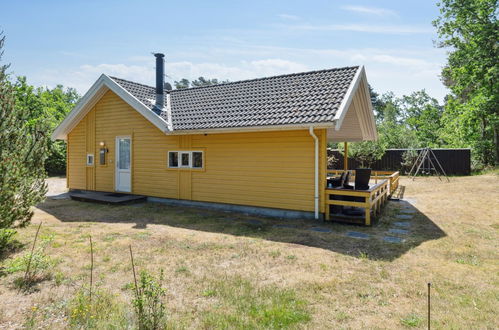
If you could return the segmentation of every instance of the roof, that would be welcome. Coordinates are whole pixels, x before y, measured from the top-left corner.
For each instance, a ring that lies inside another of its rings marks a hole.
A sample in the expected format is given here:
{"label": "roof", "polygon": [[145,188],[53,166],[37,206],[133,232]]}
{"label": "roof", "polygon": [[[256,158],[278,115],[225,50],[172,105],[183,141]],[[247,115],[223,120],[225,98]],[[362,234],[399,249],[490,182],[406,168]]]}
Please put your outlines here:
{"label": "roof", "polygon": [[[348,67],[292,74],[248,80],[201,87],[196,87],[169,91],[170,96],[171,122],[173,131],[180,130],[194,130],[245,127],[327,123],[332,124],[351,85],[360,70],[359,66]],[[109,77],[120,86],[152,111],[155,101],[155,88],[145,85],[114,77]],[[167,121],[167,113],[164,111],[158,115]],[[165,90],[165,104],[167,104],[166,95]]]}

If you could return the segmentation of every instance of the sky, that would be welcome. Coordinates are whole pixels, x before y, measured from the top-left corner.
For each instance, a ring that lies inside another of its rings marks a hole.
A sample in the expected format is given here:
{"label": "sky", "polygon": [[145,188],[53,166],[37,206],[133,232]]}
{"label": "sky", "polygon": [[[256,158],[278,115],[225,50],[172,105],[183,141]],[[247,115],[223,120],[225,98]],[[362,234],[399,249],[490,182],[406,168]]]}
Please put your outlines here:
{"label": "sky", "polygon": [[423,89],[441,102],[447,92],[440,80],[440,71],[446,60],[446,50],[435,47],[436,34],[431,22],[440,14],[435,1],[426,0],[332,1],[255,0],[247,1],[139,1],[115,0],[57,1],[52,0],[38,1],[3,1],[0,13],[0,28],[6,36],[3,62],[11,63],[11,73],[25,76],[32,85],[53,87],[59,84],[77,89],[83,95],[102,73],[154,86],[154,52],[166,53],[165,71],[169,82],[183,78],[194,79],[201,76],[232,81],[299,72],[357,65],[365,65],[369,83],[379,93],[393,91],[398,97]]}

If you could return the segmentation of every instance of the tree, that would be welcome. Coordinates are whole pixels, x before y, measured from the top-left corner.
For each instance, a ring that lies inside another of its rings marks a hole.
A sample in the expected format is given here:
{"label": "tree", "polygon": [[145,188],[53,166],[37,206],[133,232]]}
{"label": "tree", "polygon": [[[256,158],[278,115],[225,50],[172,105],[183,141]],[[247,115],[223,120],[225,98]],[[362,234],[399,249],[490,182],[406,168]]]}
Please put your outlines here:
{"label": "tree", "polygon": [[[52,132],[73,108],[76,104],[80,97],[76,90],[72,88],[65,88],[61,85],[57,85],[54,89],[38,89],[38,96],[41,100],[43,110],[43,114],[46,118],[50,126],[50,132]],[[65,141],[55,141],[49,140],[49,153],[45,163],[45,168],[49,176],[50,175],[56,175],[65,174],[66,170],[66,145]]]}
{"label": "tree", "polygon": [[443,107],[439,105],[438,101],[427,94],[425,90],[421,90],[413,93],[409,96],[402,96],[401,108],[404,121],[410,130],[414,132],[417,142],[420,147],[440,147],[443,143],[440,136],[442,127],[441,119],[443,112]]}
{"label": "tree", "polygon": [[[14,83],[13,87],[16,92],[16,106],[22,109],[20,111],[26,111],[26,108],[32,108],[31,115],[31,120],[44,120],[48,125],[49,129],[48,133],[51,133],[75,105],[79,98],[79,96],[75,89],[71,88],[64,89],[61,84],[52,89],[46,88],[37,88],[27,83],[27,77],[19,76]],[[45,169],[49,175],[60,175],[65,173],[66,169],[66,145],[64,141],[56,141],[48,140],[48,156],[45,162]]]}
{"label": "tree", "polygon": [[498,0],[443,0],[439,3],[440,9],[440,15],[433,23],[437,30],[439,38],[437,46],[450,48],[447,64],[442,71],[442,79],[444,83],[453,92],[448,96],[443,118],[445,127],[444,135],[450,144],[457,147],[468,146],[473,148],[474,157],[484,165],[498,164],[499,160],[499,50],[498,43],[499,39]]}
{"label": "tree", "polygon": [[362,167],[370,167],[375,161],[380,159],[384,154],[386,149],[383,144],[378,141],[364,141],[360,142],[352,143],[348,149],[349,158],[350,157],[360,162]]}
{"label": "tree", "polygon": [[391,91],[382,95],[377,102],[378,108],[376,111],[376,118],[378,131],[379,141],[383,146],[383,148],[413,148],[418,146],[417,137],[415,133],[407,124],[407,116],[404,116],[402,106],[402,100],[396,97]]}
{"label": "tree", "polygon": [[229,81],[228,80],[224,80],[220,81],[217,79],[207,79],[201,76],[197,79],[192,81],[187,80],[189,79],[184,78],[178,81],[174,81],[175,88],[178,89],[183,89],[191,87],[198,87],[215,85],[223,83],[228,83]]}
{"label": "tree", "polygon": [[184,78],[179,81],[174,81],[175,88],[178,89],[182,89],[189,88],[190,86],[190,81],[188,79]]}
{"label": "tree", "polygon": [[[29,97],[24,99],[20,98],[18,92],[8,80],[8,76],[5,72],[8,66],[0,65],[1,78],[0,83],[0,229],[4,229],[28,224],[33,214],[31,207],[43,200],[46,192],[44,162],[47,154],[48,134],[48,126],[45,120],[34,115],[38,110],[39,102],[34,98]],[[5,38],[0,33],[0,55],[3,48]],[[17,99],[23,99],[21,103],[17,105]]]}

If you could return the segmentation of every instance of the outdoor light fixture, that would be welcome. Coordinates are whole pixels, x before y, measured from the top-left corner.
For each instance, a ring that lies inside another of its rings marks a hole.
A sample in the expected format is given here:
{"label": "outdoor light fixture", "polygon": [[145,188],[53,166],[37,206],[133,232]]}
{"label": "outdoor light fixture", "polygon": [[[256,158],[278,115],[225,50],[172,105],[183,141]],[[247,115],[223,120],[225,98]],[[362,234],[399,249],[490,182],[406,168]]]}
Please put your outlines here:
{"label": "outdoor light fixture", "polygon": [[99,144],[101,148],[100,147],[99,158],[99,164],[101,165],[105,165],[106,163],[106,154],[108,151],[108,150],[105,146],[105,142],[101,141]]}

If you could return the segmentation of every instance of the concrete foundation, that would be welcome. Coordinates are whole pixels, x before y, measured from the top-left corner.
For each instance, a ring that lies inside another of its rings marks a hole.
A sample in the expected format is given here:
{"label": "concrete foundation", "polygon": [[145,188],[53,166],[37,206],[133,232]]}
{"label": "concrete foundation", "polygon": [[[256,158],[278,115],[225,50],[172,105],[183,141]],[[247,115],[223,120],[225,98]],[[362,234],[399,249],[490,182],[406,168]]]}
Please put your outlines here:
{"label": "concrete foundation", "polygon": [[[148,202],[162,203],[172,205],[206,208],[211,209],[235,212],[268,217],[290,219],[307,219],[314,220],[314,212],[301,211],[278,209],[270,208],[239,205],[219,203],[184,200],[173,199],[153,197],[147,197]],[[320,219],[323,219],[323,215],[320,213]]]}

